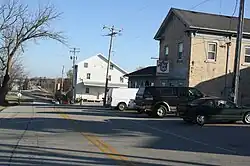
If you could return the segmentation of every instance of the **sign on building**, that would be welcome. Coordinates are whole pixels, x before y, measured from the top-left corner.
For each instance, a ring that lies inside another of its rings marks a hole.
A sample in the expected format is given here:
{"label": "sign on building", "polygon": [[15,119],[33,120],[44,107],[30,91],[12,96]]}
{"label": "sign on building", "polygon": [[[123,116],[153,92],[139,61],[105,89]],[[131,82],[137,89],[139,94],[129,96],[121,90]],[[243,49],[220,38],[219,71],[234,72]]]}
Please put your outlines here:
{"label": "sign on building", "polygon": [[155,74],[164,74],[169,73],[169,62],[165,60],[157,60],[157,72],[156,70],[157,73]]}

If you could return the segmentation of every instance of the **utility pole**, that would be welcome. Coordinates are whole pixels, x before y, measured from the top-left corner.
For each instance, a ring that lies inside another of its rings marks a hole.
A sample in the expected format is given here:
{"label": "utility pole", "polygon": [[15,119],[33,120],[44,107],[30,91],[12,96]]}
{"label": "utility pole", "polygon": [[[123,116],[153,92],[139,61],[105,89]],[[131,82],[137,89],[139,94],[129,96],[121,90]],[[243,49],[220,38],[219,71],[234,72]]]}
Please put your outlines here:
{"label": "utility pole", "polygon": [[79,53],[80,51],[80,49],[78,48],[72,48],[70,51],[70,53],[73,53],[73,56],[70,56],[70,58],[72,61],[72,66],[73,70],[72,68],[73,73],[72,82],[72,88],[73,98],[73,102],[75,102],[75,95],[76,97],[75,88],[76,80],[75,75],[75,71],[76,73],[75,68],[75,63],[77,59],[76,53]]}
{"label": "utility pole", "polygon": [[[230,51],[231,41],[227,41],[226,44],[227,50],[226,61],[225,76],[224,91],[224,97],[228,96],[227,95],[227,84],[228,70],[228,66]],[[231,37],[229,37],[230,39],[228,40],[231,40]]]}
{"label": "utility pole", "polygon": [[57,90],[57,78],[55,78],[54,81],[55,82],[54,85],[54,94],[56,94]]}
{"label": "utility pole", "polygon": [[61,85],[61,92],[63,92],[63,90],[64,84],[63,86],[64,80],[64,64],[62,67],[62,72]]}
{"label": "utility pole", "polygon": [[103,26],[103,29],[107,29],[111,32],[108,34],[104,36],[110,36],[109,50],[108,57],[108,62],[106,74],[105,87],[104,97],[103,106],[106,106],[107,95],[108,85],[109,76],[110,60],[112,50],[113,38],[114,37],[118,34],[122,34],[120,32],[123,30],[117,29],[116,30],[114,26],[111,27]]}
{"label": "utility pole", "polygon": [[235,52],[234,69],[234,75],[232,88],[233,96],[233,100],[236,105],[238,102],[239,85],[240,71],[240,63],[241,47],[243,35],[244,17],[244,6],[245,0],[240,0],[239,16],[238,19],[237,35],[236,46]]}

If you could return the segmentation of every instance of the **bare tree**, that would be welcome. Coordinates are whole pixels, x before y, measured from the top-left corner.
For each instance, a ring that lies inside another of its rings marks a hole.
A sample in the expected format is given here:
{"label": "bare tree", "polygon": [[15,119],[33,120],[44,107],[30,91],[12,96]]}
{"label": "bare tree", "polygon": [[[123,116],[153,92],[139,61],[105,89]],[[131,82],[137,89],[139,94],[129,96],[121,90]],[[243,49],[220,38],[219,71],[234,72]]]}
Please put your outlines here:
{"label": "bare tree", "polygon": [[10,0],[0,6],[0,59],[2,70],[4,70],[4,76],[1,88],[0,89],[0,104],[4,102],[5,97],[8,91],[8,83],[10,79],[11,68],[13,61],[14,57],[16,56],[19,51],[24,51],[24,47],[27,42],[31,41],[35,41],[39,39],[52,39],[64,44],[66,43],[65,37],[63,36],[62,32],[56,31],[51,28],[52,23],[61,15],[55,11],[54,7],[50,5],[43,7],[38,8],[37,12],[30,12],[27,5],[23,5],[20,1],[16,0]]}
{"label": "bare tree", "polygon": [[25,73],[23,64],[20,58],[20,56],[15,56],[13,60],[11,66],[9,76],[10,78],[7,85],[8,86],[8,90],[11,90],[14,86],[15,85],[19,85],[17,86],[22,87],[22,85],[27,75],[27,73]]}
{"label": "bare tree", "polygon": [[68,70],[66,74],[67,75],[67,79],[68,77],[71,81],[73,77],[73,70],[71,69],[69,70]]}

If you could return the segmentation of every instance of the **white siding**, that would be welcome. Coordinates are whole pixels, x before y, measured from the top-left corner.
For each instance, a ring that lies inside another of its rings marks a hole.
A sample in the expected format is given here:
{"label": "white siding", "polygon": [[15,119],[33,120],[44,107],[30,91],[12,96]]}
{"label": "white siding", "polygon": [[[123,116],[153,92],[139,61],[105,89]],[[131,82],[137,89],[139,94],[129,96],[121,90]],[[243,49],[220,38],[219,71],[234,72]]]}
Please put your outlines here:
{"label": "white siding", "polygon": [[[101,100],[104,95],[104,90],[105,80],[106,76],[107,62],[101,58],[97,55],[92,57],[91,57],[79,63],[78,64],[77,84],[76,89],[76,96],[77,98],[82,96],[83,99],[96,100],[94,99],[98,100],[98,93],[99,95],[99,100]],[[120,84],[119,87],[127,87],[128,83],[128,79],[127,78],[123,78],[123,82],[121,82],[120,78],[124,76],[127,73],[125,73],[120,70],[114,65],[113,70],[109,70],[109,75],[111,75],[111,81],[109,81],[109,84]],[[92,86],[93,81],[95,83],[103,84],[100,86],[96,86],[93,84]],[[86,87],[88,87],[90,91],[88,95],[86,92]],[[88,63],[88,68],[84,67],[84,63]],[[90,79],[87,79],[87,73],[90,73]],[[86,84],[92,84],[88,86],[83,85],[82,82]]]}
{"label": "white siding", "polygon": [[[84,82],[105,82],[106,72],[107,67],[107,63],[103,60],[97,56],[94,56],[90,58],[83,61],[78,64],[78,68],[77,83]],[[110,83],[118,84],[122,83],[120,81],[120,77],[123,77],[124,74],[115,67],[114,66],[113,70],[109,70],[109,75],[111,75],[111,79]],[[128,80],[124,78],[124,80],[123,84],[127,86]],[[90,79],[87,79],[87,73],[89,73],[91,74]],[[88,63],[88,68],[86,68],[84,67],[84,63]],[[81,80],[82,78],[82,82]]]}

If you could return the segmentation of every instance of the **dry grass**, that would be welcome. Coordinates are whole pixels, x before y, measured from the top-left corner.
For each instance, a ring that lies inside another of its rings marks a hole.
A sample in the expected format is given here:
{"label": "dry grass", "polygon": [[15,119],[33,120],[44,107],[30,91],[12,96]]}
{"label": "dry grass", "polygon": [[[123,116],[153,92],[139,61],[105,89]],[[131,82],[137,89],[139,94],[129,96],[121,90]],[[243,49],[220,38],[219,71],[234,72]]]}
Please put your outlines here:
{"label": "dry grass", "polygon": [[0,106],[0,112],[7,107],[4,106]]}

